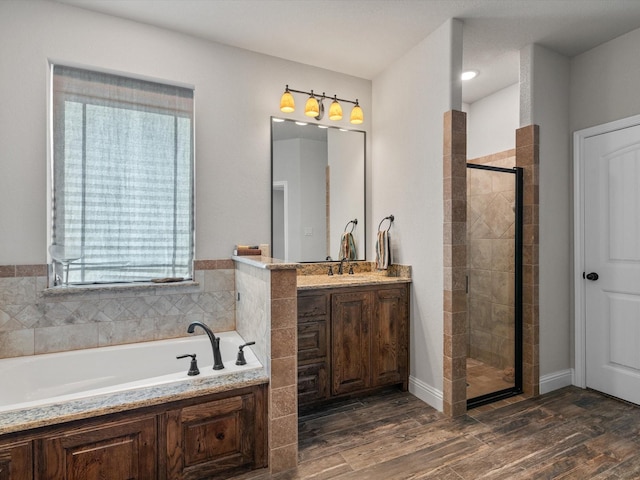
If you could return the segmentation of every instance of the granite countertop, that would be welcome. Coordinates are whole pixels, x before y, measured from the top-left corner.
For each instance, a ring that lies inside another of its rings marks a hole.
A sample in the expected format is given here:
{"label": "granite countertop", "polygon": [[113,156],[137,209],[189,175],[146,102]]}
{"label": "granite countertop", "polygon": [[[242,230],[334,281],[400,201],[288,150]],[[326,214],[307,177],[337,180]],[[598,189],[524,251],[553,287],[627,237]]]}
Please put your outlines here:
{"label": "granite countertop", "polygon": [[264,367],[232,373],[205,377],[191,377],[177,382],[101,395],[29,408],[0,412],[0,435],[107,414],[119,412],[135,408],[145,407],[215,393],[268,383],[269,379]]}
{"label": "granite countertop", "polygon": [[390,276],[385,272],[366,272],[364,273],[358,273],[351,275],[347,274],[339,275],[335,273],[331,275],[324,274],[320,275],[298,275],[297,280],[297,286],[298,290],[306,290],[322,288],[337,288],[349,286],[386,285],[386,284],[409,283],[412,281],[410,277],[404,276]]}

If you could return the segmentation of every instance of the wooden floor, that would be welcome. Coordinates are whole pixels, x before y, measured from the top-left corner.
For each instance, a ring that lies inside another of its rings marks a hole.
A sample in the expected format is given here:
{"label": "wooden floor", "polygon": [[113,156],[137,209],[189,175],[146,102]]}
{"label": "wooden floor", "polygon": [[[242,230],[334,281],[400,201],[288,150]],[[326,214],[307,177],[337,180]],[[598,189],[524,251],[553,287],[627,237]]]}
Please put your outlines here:
{"label": "wooden floor", "polygon": [[322,410],[301,414],[299,426],[299,466],[297,471],[271,476],[263,471],[254,471],[235,480],[298,479],[384,480],[419,479],[457,480],[464,479],[574,479],[585,480],[640,479],[640,407],[627,404],[588,390],[568,387],[534,399],[523,400],[497,408],[486,406],[470,411],[463,417],[451,420],[408,393],[391,391],[357,401],[344,402]]}

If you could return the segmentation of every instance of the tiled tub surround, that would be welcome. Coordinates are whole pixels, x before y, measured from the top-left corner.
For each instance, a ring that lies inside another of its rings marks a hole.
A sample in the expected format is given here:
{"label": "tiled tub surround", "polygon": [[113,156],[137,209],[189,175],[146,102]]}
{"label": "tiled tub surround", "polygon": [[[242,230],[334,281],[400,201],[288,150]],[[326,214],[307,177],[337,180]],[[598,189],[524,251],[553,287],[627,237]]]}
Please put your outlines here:
{"label": "tiled tub surround", "polygon": [[[187,381],[195,385],[205,385],[210,377],[234,374],[253,369],[259,369],[266,376],[262,365],[249,347],[243,348],[246,365],[235,365],[239,347],[247,342],[236,331],[217,333],[224,369],[214,370],[211,343],[206,335],[197,335],[186,338],[164,340],[30,356],[9,358],[0,360],[0,385],[11,385],[11,388],[0,389],[0,427],[4,421],[2,413],[13,410],[22,410],[103,395],[116,395],[122,392],[143,389]],[[189,377],[190,358],[182,359],[175,358],[186,353],[196,355],[200,374]]]}
{"label": "tiled tub surround", "polygon": [[47,289],[46,265],[26,266],[0,266],[0,358],[38,354],[187,336],[186,327],[193,321],[200,321],[208,325],[214,332],[235,330],[235,303],[234,266],[231,260],[197,261],[194,280],[183,285],[169,284],[142,286]]}

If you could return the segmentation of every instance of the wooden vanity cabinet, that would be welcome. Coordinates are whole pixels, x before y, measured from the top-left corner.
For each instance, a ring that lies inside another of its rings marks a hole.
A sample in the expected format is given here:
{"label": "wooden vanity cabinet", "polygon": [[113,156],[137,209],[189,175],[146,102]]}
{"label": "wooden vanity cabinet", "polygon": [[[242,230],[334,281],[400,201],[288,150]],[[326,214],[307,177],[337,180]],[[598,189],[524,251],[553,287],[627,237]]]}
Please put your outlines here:
{"label": "wooden vanity cabinet", "polygon": [[[397,284],[300,291],[298,297],[298,381],[299,405],[308,405],[343,396],[357,394],[383,386],[399,384],[405,391],[408,386],[408,305],[409,295],[408,284]],[[325,378],[330,380],[327,386]]]}
{"label": "wooden vanity cabinet", "polygon": [[33,480],[33,461],[32,442],[25,442],[0,444],[0,480]]}

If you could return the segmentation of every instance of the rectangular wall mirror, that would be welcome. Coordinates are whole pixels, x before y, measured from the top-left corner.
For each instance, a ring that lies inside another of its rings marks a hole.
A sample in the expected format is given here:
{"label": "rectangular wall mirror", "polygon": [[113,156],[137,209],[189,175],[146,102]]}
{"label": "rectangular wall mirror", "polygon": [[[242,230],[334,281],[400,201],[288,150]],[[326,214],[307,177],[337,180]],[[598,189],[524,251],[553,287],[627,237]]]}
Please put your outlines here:
{"label": "rectangular wall mirror", "polygon": [[285,120],[271,117],[272,151],[272,257],[291,262],[315,262],[328,260],[340,260],[342,235],[350,232],[355,254],[351,259],[366,260],[365,241],[365,132]]}

